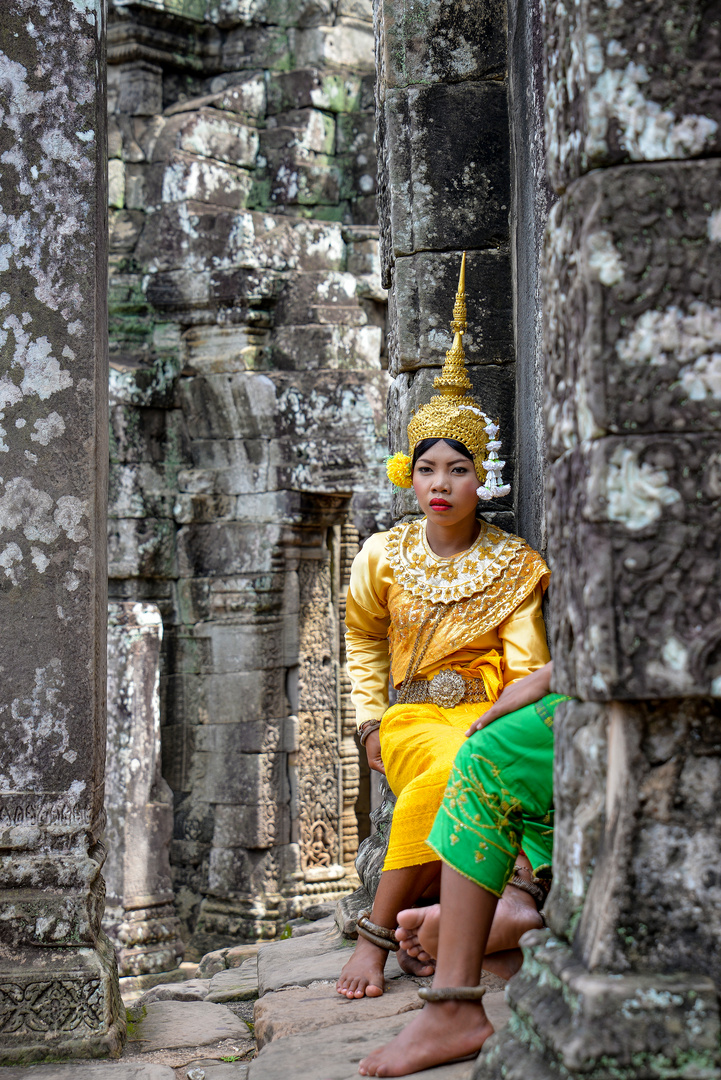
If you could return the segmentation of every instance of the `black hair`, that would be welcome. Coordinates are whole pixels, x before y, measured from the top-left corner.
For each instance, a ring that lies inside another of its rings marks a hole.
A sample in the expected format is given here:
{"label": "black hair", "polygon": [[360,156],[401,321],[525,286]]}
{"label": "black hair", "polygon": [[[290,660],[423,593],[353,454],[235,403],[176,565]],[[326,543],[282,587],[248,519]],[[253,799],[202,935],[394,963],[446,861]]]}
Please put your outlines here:
{"label": "black hair", "polygon": [[415,468],[418,458],[425,454],[432,446],[441,441],[443,441],[447,444],[455,451],[473,463],[473,456],[464,444],[454,439],[448,438],[425,438],[418,443],[415,448],[413,454],[411,469]]}

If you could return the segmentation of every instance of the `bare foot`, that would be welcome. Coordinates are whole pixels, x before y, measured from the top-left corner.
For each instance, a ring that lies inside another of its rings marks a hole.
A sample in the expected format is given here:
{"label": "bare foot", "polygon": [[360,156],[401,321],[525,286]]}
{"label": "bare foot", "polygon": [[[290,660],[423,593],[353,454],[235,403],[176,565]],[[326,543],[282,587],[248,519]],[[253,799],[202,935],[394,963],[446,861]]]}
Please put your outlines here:
{"label": "bare foot", "polygon": [[369,1055],[359,1063],[359,1073],[364,1076],[392,1077],[406,1075],[477,1053],[494,1030],[485,1013],[481,1002],[448,1001],[426,1004],[411,1022],[389,1043]]}
{"label": "bare foot", "polygon": [[435,960],[429,957],[426,961],[421,960],[420,956],[416,958],[412,956],[406,951],[402,949],[397,953],[398,963],[402,970],[407,974],[418,977],[428,977],[434,974],[435,970]]}
{"label": "bare foot", "polygon": [[486,956],[483,958],[483,969],[492,973],[500,977],[505,980],[509,980],[520,970],[523,960],[523,955],[520,948],[516,948],[497,952]]}
{"label": "bare foot", "polygon": [[505,889],[496,909],[486,949],[486,955],[517,948],[521,937],[528,930],[542,928],[543,923],[534,900],[528,893],[509,884]]}
{"label": "bare foot", "polygon": [[426,965],[437,957],[438,939],[441,909],[439,904],[424,907],[406,909],[398,913],[399,927],[396,931],[396,937],[404,951],[411,957]]}
{"label": "bare foot", "polygon": [[349,998],[376,997],[382,995],[384,990],[384,969],[388,951],[377,946],[360,936],[350,959],[343,968],[335,988],[338,993]]}

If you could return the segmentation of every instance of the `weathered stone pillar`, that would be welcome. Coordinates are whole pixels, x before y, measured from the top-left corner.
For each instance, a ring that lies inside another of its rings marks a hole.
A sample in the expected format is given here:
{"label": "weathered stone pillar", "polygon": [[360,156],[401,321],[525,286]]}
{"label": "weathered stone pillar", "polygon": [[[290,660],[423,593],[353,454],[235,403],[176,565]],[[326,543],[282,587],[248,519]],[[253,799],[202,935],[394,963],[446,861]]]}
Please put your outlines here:
{"label": "weathered stone pillar", "polygon": [[171,789],[161,775],[159,680],[163,624],[157,605],[127,602],[110,604],[108,620],[108,735],[106,761],[106,843],[109,848],[105,871],[107,897],[103,925],[115,947],[121,978],[174,970],[184,953],[179,920],[174,910],[169,848],[173,830],[173,801]]}
{"label": "weathered stone pillar", "polygon": [[524,968],[508,987],[514,1022],[479,1061],[475,1076],[718,1077],[721,1073],[718,984],[721,967],[721,912],[718,868],[721,782],[721,625],[719,618],[721,495],[721,167],[718,156],[721,113],[713,16],[706,4],[582,4],[547,6],[545,29],[548,164],[552,181],[562,196],[550,217],[543,264],[549,475],[549,556],[554,573],[550,617],[555,688],[579,699],[560,708],[555,732],[557,813],[554,886],[547,906],[551,930],[527,936]]}
{"label": "weathered stone pillar", "polygon": [[119,1053],[124,1033],[113,948],[100,929],[104,890],[101,874],[105,730],[107,391],[105,114],[103,6],[100,2],[9,0],[0,19],[0,399],[2,409],[0,489],[0,1047],[0,1063]]}

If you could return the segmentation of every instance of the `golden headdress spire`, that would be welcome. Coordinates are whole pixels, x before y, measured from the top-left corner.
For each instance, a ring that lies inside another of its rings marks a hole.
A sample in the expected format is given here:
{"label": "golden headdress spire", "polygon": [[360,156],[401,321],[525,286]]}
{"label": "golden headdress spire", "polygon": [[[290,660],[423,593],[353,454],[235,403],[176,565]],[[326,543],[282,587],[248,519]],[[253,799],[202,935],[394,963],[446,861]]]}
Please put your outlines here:
{"label": "golden headdress spire", "polygon": [[463,252],[457,292],[453,310],[453,318],[450,325],[454,336],[452,347],[446,353],[446,358],[441,374],[434,379],[434,387],[447,396],[466,396],[472,388],[465,366],[465,353],[463,347],[462,336],[467,328],[467,318],[465,284],[466,251]]}
{"label": "golden headdress spire", "polygon": [[388,478],[398,487],[410,487],[412,483],[412,456],[416,446],[425,439],[453,439],[463,444],[472,455],[476,474],[480,482],[478,497],[484,501],[509,494],[511,487],[499,483],[504,462],[498,459],[497,453],[501,445],[498,439],[498,426],[490,419],[470,392],[473,388],[466,369],[463,335],[467,327],[465,283],[466,253],[463,252],[457,292],[450,326],[454,336],[451,348],[447,351],[441,374],[434,379],[434,387],[441,392],[433,396],[430,401],[419,409],[408,425],[409,456],[399,452],[387,461]]}

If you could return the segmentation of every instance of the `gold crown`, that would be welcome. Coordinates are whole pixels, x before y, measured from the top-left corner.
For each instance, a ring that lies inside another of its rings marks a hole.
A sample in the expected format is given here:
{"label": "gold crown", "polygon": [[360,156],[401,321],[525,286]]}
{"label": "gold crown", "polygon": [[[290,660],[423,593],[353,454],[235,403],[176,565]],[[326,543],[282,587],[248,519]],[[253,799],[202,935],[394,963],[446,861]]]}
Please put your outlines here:
{"label": "gold crown", "polygon": [[470,393],[472,386],[466,370],[462,337],[467,327],[465,284],[466,253],[463,252],[458,288],[450,326],[454,336],[453,343],[447,353],[441,374],[434,379],[434,387],[440,391],[414,415],[408,426],[409,453],[411,457],[417,444],[426,438],[450,438],[461,442],[471,453],[479,480],[482,484],[486,477],[485,466],[488,444],[496,433],[486,430],[492,423],[477,401]]}

